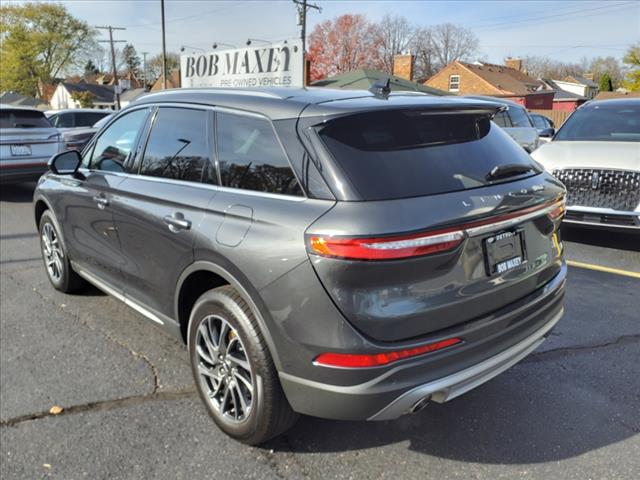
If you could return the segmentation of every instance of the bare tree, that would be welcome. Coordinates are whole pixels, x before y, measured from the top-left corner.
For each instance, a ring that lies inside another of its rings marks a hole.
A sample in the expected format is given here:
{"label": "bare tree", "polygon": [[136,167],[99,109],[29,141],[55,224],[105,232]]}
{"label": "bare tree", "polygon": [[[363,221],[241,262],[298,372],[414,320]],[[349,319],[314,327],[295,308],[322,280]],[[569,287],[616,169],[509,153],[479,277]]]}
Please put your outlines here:
{"label": "bare tree", "polygon": [[[560,80],[569,75],[581,75],[585,73],[584,67],[578,63],[571,63],[554,60],[547,57],[539,56],[524,56],[523,63],[524,68],[529,75],[535,78],[544,78]],[[585,63],[584,58],[581,63]]]}
{"label": "bare tree", "polygon": [[478,50],[478,39],[472,31],[461,26],[449,23],[435,25],[431,29],[431,41],[438,64],[439,69],[451,62],[457,60],[466,60],[471,58]]}
{"label": "bare tree", "polygon": [[438,63],[435,52],[431,34],[431,29],[428,27],[416,27],[414,35],[410,47],[415,56],[414,72],[415,78],[419,81],[428,79],[436,73]]}
{"label": "bare tree", "polygon": [[413,40],[415,29],[405,17],[386,14],[379,24],[379,29],[381,45],[380,45],[382,65],[383,69],[389,73],[393,73],[394,56],[402,53],[409,48]]}

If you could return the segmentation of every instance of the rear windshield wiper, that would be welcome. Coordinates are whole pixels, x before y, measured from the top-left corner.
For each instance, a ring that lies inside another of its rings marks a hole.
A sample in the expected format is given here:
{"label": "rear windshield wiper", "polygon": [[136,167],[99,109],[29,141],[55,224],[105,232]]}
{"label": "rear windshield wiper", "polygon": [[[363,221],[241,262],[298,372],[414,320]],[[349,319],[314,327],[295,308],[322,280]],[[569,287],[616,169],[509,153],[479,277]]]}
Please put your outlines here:
{"label": "rear windshield wiper", "polygon": [[534,165],[518,164],[502,164],[496,166],[485,176],[486,180],[492,180],[514,176],[526,173],[532,171],[536,173],[540,173],[538,169]]}

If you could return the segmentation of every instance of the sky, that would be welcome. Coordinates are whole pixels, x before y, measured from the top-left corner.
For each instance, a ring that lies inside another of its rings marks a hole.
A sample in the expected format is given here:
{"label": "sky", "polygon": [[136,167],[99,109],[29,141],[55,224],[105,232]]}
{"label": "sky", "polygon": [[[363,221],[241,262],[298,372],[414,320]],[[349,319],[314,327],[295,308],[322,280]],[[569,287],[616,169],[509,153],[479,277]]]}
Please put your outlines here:
{"label": "sky", "polygon": [[[490,62],[499,63],[509,56],[541,55],[568,62],[578,62],[582,57],[609,56],[621,58],[629,45],[640,41],[640,0],[578,1],[461,1],[308,0],[322,8],[321,12],[310,10],[307,19],[309,32],[318,23],[345,13],[364,14],[369,20],[378,21],[387,13],[406,16],[413,24],[430,25],[448,22],[459,24],[472,30],[479,39],[479,56]],[[214,42],[243,46],[248,38],[276,41],[300,36],[295,5],[291,0],[198,0],[164,0],[168,51],[179,52],[183,45],[186,51],[210,50]],[[140,52],[147,51],[152,55],[161,51],[160,0],[62,0],[72,14],[94,25],[109,25],[125,27],[125,31],[115,32],[114,38],[127,40]]]}

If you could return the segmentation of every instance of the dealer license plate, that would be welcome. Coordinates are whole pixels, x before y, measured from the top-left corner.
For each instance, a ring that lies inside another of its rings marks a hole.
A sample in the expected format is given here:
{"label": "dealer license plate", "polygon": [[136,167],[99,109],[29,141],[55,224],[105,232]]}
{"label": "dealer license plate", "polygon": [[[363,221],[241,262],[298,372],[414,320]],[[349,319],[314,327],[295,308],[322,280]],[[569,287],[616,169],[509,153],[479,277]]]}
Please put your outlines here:
{"label": "dealer license plate", "polygon": [[29,156],[32,154],[31,147],[28,145],[11,145],[10,148],[12,157],[13,156]]}
{"label": "dealer license plate", "polygon": [[524,253],[525,252],[524,245],[523,233],[520,229],[519,231],[513,231],[503,232],[497,235],[485,239],[485,254],[487,271],[488,275],[502,274],[523,264],[525,260]]}

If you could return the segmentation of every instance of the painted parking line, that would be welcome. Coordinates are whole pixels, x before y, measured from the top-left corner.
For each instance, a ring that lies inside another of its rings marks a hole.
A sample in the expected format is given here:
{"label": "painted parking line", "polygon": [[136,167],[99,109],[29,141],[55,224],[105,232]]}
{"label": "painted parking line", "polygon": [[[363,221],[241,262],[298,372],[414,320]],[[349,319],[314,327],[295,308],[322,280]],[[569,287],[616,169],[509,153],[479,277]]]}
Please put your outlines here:
{"label": "painted parking line", "polygon": [[569,260],[565,261],[569,266],[586,269],[605,272],[640,279],[640,273],[614,268],[598,265],[580,262]]}

